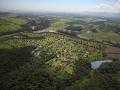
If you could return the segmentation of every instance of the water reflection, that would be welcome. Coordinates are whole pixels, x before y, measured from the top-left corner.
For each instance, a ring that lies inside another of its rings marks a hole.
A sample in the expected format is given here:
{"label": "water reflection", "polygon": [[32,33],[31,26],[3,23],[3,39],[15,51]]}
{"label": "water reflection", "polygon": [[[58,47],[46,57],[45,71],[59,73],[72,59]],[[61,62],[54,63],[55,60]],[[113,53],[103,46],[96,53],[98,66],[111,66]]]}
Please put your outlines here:
{"label": "water reflection", "polygon": [[91,62],[91,67],[92,69],[96,69],[100,67],[103,63],[109,63],[113,61],[111,60],[104,60],[102,61],[95,61]]}

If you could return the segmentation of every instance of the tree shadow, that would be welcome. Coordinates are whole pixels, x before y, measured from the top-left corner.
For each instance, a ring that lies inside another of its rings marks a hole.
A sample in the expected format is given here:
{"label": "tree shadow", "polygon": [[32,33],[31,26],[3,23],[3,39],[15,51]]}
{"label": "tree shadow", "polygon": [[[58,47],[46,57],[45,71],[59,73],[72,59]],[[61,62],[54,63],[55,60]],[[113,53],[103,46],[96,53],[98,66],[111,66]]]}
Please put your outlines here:
{"label": "tree shadow", "polygon": [[[25,46],[27,47],[14,48],[16,47],[9,49],[5,49],[7,48],[0,49],[0,77],[7,74],[7,73],[12,72],[12,71],[20,68],[21,67],[27,65],[25,64],[29,64],[31,68],[32,67],[37,66],[38,64],[38,66],[42,65],[46,62],[52,59],[53,58],[55,57],[51,54],[47,54],[47,53],[44,49],[40,48],[40,50],[36,52],[34,53],[36,54],[31,53],[39,47],[33,46]],[[36,55],[39,53],[39,56]]]}
{"label": "tree shadow", "polygon": [[31,50],[31,49],[35,47],[29,46],[26,47],[17,48],[9,49],[5,49],[7,48],[0,49],[0,76],[2,76],[2,75],[7,73],[17,68],[18,68],[28,62],[30,62],[30,58],[32,57]]}

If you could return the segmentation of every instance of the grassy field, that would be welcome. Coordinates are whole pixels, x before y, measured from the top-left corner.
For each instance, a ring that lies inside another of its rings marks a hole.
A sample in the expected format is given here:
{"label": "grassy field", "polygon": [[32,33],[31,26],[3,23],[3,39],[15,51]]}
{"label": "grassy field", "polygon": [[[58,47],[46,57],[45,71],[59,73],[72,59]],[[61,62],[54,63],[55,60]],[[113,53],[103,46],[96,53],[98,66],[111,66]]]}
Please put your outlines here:
{"label": "grassy field", "polygon": [[93,33],[94,32],[86,33],[88,32],[81,34],[82,35],[89,38],[94,39],[100,40],[104,40],[108,41],[108,40],[116,42],[118,42],[119,44],[120,40],[120,38],[119,40],[120,36],[120,35],[115,33],[109,32],[108,31],[107,36],[105,32],[103,32]]}
{"label": "grassy field", "polygon": [[23,28],[21,26],[26,24],[28,22],[26,20],[22,19],[15,18],[17,17],[14,15],[10,15],[8,16],[4,15],[6,16],[0,15],[0,33],[3,33],[13,31],[18,31],[16,30]]}
{"label": "grassy field", "polygon": [[76,32],[75,29],[72,29],[68,30],[65,28],[70,26],[73,27],[77,27],[79,28],[80,26],[79,32],[78,30],[77,34],[79,34],[91,39],[103,40],[117,42],[115,43],[120,43],[120,38],[119,40],[120,36],[119,34],[120,24],[118,23],[114,23],[108,20],[108,22],[106,19],[96,18],[89,17],[83,18],[68,18],[62,17],[64,18],[57,18],[57,20],[53,20],[55,21],[51,24],[51,27],[56,28],[54,29],[59,30],[72,33],[76,33]]}

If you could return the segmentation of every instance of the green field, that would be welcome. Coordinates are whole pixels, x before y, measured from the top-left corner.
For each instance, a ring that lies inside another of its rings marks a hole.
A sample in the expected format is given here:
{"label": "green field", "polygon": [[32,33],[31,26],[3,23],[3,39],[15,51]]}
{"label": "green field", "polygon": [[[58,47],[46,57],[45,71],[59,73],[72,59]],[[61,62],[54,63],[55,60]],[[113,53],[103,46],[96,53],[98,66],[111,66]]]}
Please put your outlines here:
{"label": "green field", "polygon": [[13,31],[18,31],[16,30],[23,28],[21,26],[26,24],[28,22],[24,19],[20,19],[16,18],[16,16],[15,15],[11,15],[7,16],[0,15],[0,33],[3,33]]}
{"label": "green field", "polygon": [[[62,17],[64,18],[59,18],[56,20],[54,22],[51,27],[55,27],[56,29],[57,30],[64,31],[66,32],[78,34],[86,37],[92,39],[103,40],[110,41],[118,43],[120,43],[120,23],[115,23],[108,20],[99,18],[87,17],[83,19],[84,18],[68,18]],[[66,27],[70,27],[72,29],[66,29]],[[74,28],[76,27],[77,29],[77,33],[76,30]],[[72,28],[73,26],[73,30]],[[107,32],[107,36],[106,34]]]}

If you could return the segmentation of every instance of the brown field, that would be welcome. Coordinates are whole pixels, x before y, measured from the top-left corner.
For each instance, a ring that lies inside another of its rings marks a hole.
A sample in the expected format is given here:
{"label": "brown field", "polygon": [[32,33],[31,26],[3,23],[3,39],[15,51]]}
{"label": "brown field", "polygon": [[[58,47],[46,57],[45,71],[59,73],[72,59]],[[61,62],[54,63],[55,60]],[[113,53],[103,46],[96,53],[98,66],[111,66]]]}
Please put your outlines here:
{"label": "brown field", "polygon": [[108,58],[119,59],[120,61],[120,48],[114,47],[108,47],[105,52],[106,52]]}

